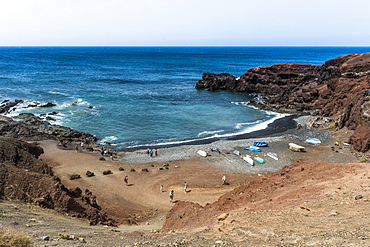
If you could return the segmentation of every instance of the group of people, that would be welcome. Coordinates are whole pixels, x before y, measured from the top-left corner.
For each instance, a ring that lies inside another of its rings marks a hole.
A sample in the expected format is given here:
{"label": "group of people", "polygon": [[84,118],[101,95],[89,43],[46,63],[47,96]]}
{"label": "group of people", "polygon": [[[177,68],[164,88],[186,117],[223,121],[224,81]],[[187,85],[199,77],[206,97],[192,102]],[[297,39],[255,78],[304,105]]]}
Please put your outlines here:
{"label": "group of people", "polygon": [[147,154],[151,157],[157,156],[158,154],[158,150],[157,149],[153,150],[152,149],[148,149],[147,152]]}
{"label": "group of people", "polygon": [[106,147],[102,146],[101,149],[101,155],[103,156],[107,156],[111,158],[113,160],[114,157],[116,157],[116,152],[112,150],[107,149]]}

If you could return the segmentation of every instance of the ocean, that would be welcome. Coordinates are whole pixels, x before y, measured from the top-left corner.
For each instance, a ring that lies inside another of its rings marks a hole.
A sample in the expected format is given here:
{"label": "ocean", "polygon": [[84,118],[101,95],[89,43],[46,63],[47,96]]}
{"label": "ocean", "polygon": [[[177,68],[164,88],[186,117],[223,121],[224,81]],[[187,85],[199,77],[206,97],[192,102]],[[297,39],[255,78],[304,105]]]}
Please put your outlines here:
{"label": "ocean", "polygon": [[[65,126],[95,135],[103,143],[111,143],[115,149],[120,150],[129,148],[154,147],[158,145],[181,144],[196,140],[205,140],[211,138],[224,139],[266,128],[268,124],[284,115],[260,110],[239,103],[247,102],[253,98],[248,94],[218,91],[196,90],[195,85],[205,72],[220,73],[226,72],[238,77],[251,68],[282,63],[293,64],[321,64],[330,59],[346,54],[370,52],[370,47],[0,47],[0,101],[19,99],[24,100],[23,104],[6,115],[11,116],[24,112],[40,115],[56,112],[51,123]],[[43,104],[50,102],[57,105],[50,108],[31,108],[26,106],[36,103]]]}

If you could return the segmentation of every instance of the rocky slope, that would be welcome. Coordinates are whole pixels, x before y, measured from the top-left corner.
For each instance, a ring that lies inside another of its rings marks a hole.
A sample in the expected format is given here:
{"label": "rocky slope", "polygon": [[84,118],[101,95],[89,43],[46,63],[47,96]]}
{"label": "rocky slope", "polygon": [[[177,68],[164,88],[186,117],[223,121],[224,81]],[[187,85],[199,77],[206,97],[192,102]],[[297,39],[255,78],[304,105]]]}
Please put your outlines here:
{"label": "rocky slope", "polygon": [[59,178],[54,176],[51,168],[37,157],[44,152],[41,148],[34,144],[30,144],[10,137],[0,137],[0,199],[7,200],[14,200],[34,204],[44,208],[53,209],[59,212],[67,214],[73,217],[84,218],[89,220],[90,224],[102,224],[113,225],[116,223],[109,218],[96,202],[95,198],[90,191],[82,191],[78,188],[71,190],[68,189],[61,183]]}
{"label": "rocky slope", "polygon": [[207,73],[203,74],[203,78],[196,85],[196,89],[221,90],[225,90],[252,93],[258,93],[264,95],[264,102],[255,103],[261,108],[267,107],[279,110],[283,109],[288,111],[309,113],[326,119],[328,123],[328,127],[339,129],[346,127],[351,130],[355,130],[349,141],[357,151],[366,152],[370,149],[370,124],[369,119],[370,115],[369,111],[370,107],[370,53],[346,55],[328,61],[322,65],[312,65],[280,64],[264,67],[252,68],[239,78],[226,73],[217,75],[218,74]]}

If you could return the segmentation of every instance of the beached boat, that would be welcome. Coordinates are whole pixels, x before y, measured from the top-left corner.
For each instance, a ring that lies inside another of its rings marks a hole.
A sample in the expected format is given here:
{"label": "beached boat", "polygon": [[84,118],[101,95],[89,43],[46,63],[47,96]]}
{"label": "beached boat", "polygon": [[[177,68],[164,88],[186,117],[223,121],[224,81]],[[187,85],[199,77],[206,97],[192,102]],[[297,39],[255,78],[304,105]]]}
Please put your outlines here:
{"label": "beached boat", "polygon": [[268,152],[267,155],[268,156],[273,159],[278,160],[278,155],[277,154],[272,152]]}
{"label": "beached boat", "polygon": [[298,145],[294,143],[288,143],[289,147],[289,149],[290,149],[297,152],[301,152],[305,150],[305,147]]}
{"label": "beached boat", "polygon": [[203,150],[198,150],[197,152],[200,156],[205,157],[207,156],[207,152]]}
{"label": "beached boat", "polygon": [[246,150],[258,152],[262,150],[258,147],[254,146],[250,146],[246,148],[243,148]]}
{"label": "beached boat", "polygon": [[249,165],[254,166],[254,160],[250,157],[252,156],[246,155],[247,156],[243,157],[243,160],[247,162]]}
{"label": "beached boat", "polygon": [[304,142],[312,144],[317,145],[321,144],[321,141],[319,139],[315,138],[309,138]]}
{"label": "beached boat", "polygon": [[242,154],[238,151],[236,150],[234,151],[233,152],[233,153],[239,156]]}
{"label": "beached boat", "polygon": [[260,157],[254,157],[253,159],[257,162],[263,164],[261,163],[265,163],[264,159]]}
{"label": "beached boat", "polygon": [[268,143],[266,142],[255,142],[254,141],[253,146],[262,147],[267,147],[268,145]]}

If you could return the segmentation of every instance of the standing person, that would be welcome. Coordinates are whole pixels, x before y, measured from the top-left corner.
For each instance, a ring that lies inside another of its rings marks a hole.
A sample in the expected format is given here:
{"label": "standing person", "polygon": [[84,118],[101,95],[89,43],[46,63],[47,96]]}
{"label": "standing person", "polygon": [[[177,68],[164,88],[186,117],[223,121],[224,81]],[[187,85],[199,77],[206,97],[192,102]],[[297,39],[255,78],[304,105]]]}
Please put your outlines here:
{"label": "standing person", "polygon": [[83,151],[84,147],[84,142],[81,142],[81,148]]}
{"label": "standing person", "polygon": [[128,176],[126,175],[124,179],[124,181],[126,184],[127,187],[128,183]]}
{"label": "standing person", "polygon": [[184,192],[187,193],[188,185],[185,181],[184,186]]}
{"label": "standing person", "polygon": [[154,152],[155,154],[156,157],[158,154],[158,150],[156,148]]}
{"label": "standing person", "polygon": [[163,189],[164,191],[164,186],[162,184],[160,187],[160,192],[164,192]]}
{"label": "standing person", "polygon": [[78,144],[75,144],[75,149],[77,153],[78,151]]}
{"label": "standing person", "polygon": [[171,190],[169,194],[170,200],[170,202],[173,202],[174,196],[174,190]]}
{"label": "standing person", "polygon": [[222,183],[225,184],[226,184],[226,178],[225,174],[222,178]]}

